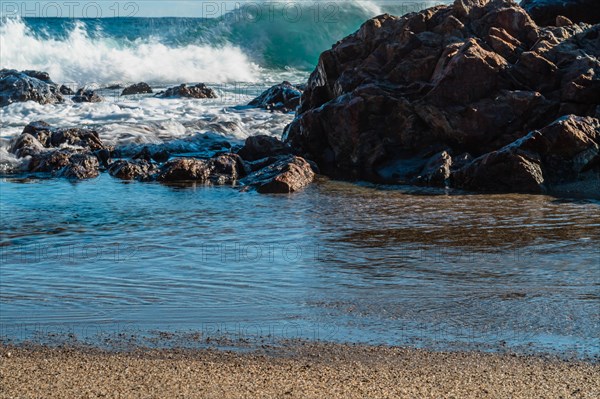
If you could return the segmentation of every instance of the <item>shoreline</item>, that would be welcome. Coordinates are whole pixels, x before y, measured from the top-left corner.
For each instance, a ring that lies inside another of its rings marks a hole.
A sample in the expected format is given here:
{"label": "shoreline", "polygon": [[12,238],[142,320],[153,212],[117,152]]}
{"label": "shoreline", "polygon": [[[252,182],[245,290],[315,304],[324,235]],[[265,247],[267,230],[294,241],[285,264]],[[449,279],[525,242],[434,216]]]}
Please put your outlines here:
{"label": "shoreline", "polygon": [[157,349],[137,348],[121,352],[109,352],[98,349],[78,347],[14,346],[0,345],[0,378],[3,388],[0,392],[0,398],[32,398],[113,397],[124,398],[151,397],[220,398],[280,397],[291,398],[357,398],[370,397],[431,398],[452,397],[469,398],[534,397],[593,398],[600,394],[599,364],[511,354],[496,354],[476,352],[434,352],[423,350],[391,347],[301,342],[283,347],[265,346],[253,352],[235,352],[210,349]]}

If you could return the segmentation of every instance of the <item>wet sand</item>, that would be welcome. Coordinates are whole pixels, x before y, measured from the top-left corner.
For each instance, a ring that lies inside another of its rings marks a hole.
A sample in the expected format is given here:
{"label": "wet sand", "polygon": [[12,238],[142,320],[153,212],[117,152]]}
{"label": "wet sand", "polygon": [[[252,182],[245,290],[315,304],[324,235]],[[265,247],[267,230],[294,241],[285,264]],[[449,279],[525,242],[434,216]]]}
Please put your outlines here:
{"label": "wet sand", "polygon": [[440,353],[409,349],[329,344],[300,344],[284,348],[265,348],[251,353],[229,352],[214,350],[167,350],[135,349],[125,352],[105,352],[95,349],[76,348],[18,347],[0,346],[0,398],[295,398],[597,398],[600,394],[600,364],[501,354],[488,354],[473,352]]}

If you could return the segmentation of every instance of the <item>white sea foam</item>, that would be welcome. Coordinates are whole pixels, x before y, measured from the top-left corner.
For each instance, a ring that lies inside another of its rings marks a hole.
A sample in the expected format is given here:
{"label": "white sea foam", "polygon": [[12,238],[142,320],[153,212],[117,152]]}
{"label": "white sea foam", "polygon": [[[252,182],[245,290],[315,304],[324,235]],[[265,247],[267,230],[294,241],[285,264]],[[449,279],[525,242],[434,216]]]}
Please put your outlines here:
{"label": "white sea foam", "polygon": [[[293,114],[273,113],[243,106],[235,106],[222,98],[213,100],[179,99],[165,99],[147,96],[132,100],[124,97],[116,101],[108,101],[100,103],[74,103],[67,99],[66,103],[42,105],[34,102],[16,103],[0,109],[1,132],[0,149],[0,172],[18,169],[23,165],[6,152],[10,139],[21,133],[25,125],[32,121],[43,120],[56,127],[86,126],[97,130],[103,142],[122,150],[124,154],[130,154],[147,145],[165,148],[173,152],[198,152],[220,140],[239,144],[248,136],[263,134],[280,137],[286,124],[293,118]],[[246,103],[253,97],[240,95],[237,99],[241,105]]]}
{"label": "white sea foam", "polygon": [[2,52],[0,63],[3,68],[40,70],[48,72],[53,80],[61,83],[74,82],[81,84],[149,81],[168,83],[208,81],[206,82],[256,81],[260,68],[248,58],[239,47],[231,45],[216,47],[208,45],[189,45],[178,47],[169,47],[152,38],[128,43],[117,41],[107,37],[91,38],[81,22],[77,22],[64,41],[53,38],[42,38],[32,32],[21,20],[4,20],[0,27],[0,45]]}

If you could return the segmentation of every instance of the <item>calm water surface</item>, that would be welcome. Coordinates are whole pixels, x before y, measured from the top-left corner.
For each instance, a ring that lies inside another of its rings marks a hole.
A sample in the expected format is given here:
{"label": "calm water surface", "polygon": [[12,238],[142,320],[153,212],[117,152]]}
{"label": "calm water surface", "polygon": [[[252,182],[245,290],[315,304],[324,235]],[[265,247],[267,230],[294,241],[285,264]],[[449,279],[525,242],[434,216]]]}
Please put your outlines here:
{"label": "calm water surface", "polygon": [[205,338],[226,337],[241,341],[298,338],[442,348],[508,350],[596,356],[600,354],[600,202],[587,200],[564,200],[543,196],[505,195],[468,195],[420,192],[400,187],[386,189],[323,180],[299,194],[272,196],[238,192],[229,188],[181,187],[147,183],[124,183],[104,175],[96,180],[73,183],[63,180],[1,180],[0,337],[14,342],[67,332],[84,339],[116,333],[189,332]]}

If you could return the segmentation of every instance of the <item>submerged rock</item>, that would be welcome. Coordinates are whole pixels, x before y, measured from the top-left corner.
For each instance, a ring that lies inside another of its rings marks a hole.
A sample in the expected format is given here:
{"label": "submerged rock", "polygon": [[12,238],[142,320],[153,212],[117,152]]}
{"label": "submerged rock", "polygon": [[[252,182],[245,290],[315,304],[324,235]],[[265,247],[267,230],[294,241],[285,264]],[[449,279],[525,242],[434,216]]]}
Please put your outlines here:
{"label": "submerged rock", "polygon": [[[600,62],[597,57],[600,52],[600,25],[591,26],[539,27],[523,9],[510,0],[456,0],[453,5],[443,5],[398,17],[385,14],[365,22],[358,31],[340,41],[331,49],[321,54],[317,67],[310,76],[294,121],[285,130],[284,139],[295,153],[315,161],[325,173],[334,176],[364,178],[379,181],[441,185],[452,184],[451,173],[465,167],[471,157],[477,158],[499,150],[531,132],[543,128],[564,115],[597,117],[600,110]],[[532,159],[509,158],[503,152],[487,159],[499,165],[499,174],[525,170],[526,179],[505,185],[505,191],[527,191],[539,184],[535,178],[531,181]],[[465,184],[476,189],[478,184]]]}
{"label": "submerged rock", "polygon": [[246,139],[243,147],[237,152],[244,160],[251,161],[255,161],[266,157],[287,154],[291,154],[291,148],[280,140],[274,137],[265,135],[259,135],[255,136],[251,136]]}
{"label": "submerged rock", "polygon": [[166,98],[171,97],[176,97],[195,98],[199,99],[212,98],[217,98],[216,92],[211,88],[207,87],[204,83],[200,83],[194,86],[188,86],[185,84],[167,89],[161,96]]}
{"label": "submerged rock", "polygon": [[3,69],[0,72],[0,107],[4,107],[16,102],[34,101],[41,104],[52,104],[62,102],[63,98],[58,87],[50,78],[46,72],[32,71],[24,71],[20,72],[15,70]]}
{"label": "submerged rock", "polygon": [[285,155],[279,157],[272,163],[252,173],[241,181],[247,187],[255,189],[260,193],[290,193],[298,191],[310,184],[315,179],[315,174],[309,162],[299,157],[291,155]]}
{"label": "submerged rock", "polygon": [[299,105],[302,92],[298,87],[291,84],[290,82],[285,81],[280,84],[273,86],[251,101],[248,105],[269,110],[273,110],[285,112],[294,111]]}
{"label": "submerged rock", "polygon": [[88,89],[80,88],[76,93],[74,97],[72,97],[72,101],[77,103],[81,103],[85,102],[90,103],[96,103],[104,101],[103,97],[93,90]]}
{"label": "submerged rock", "polygon": [[583,22],[593,24],[600,23],[600,3],[596,0],[522,0],[520,4],[531,16],[539,25],[544,26],[553,25],[560,26],[560,21],[565,22],[564,17],[575,23]]}
{"label": "submerged rock", "polygon": [[148,84],[144,82],[141,82],[127,87],[122,91],[121,95],[123,96],[127,95],[140,94],[153,93],[152,89]]}

